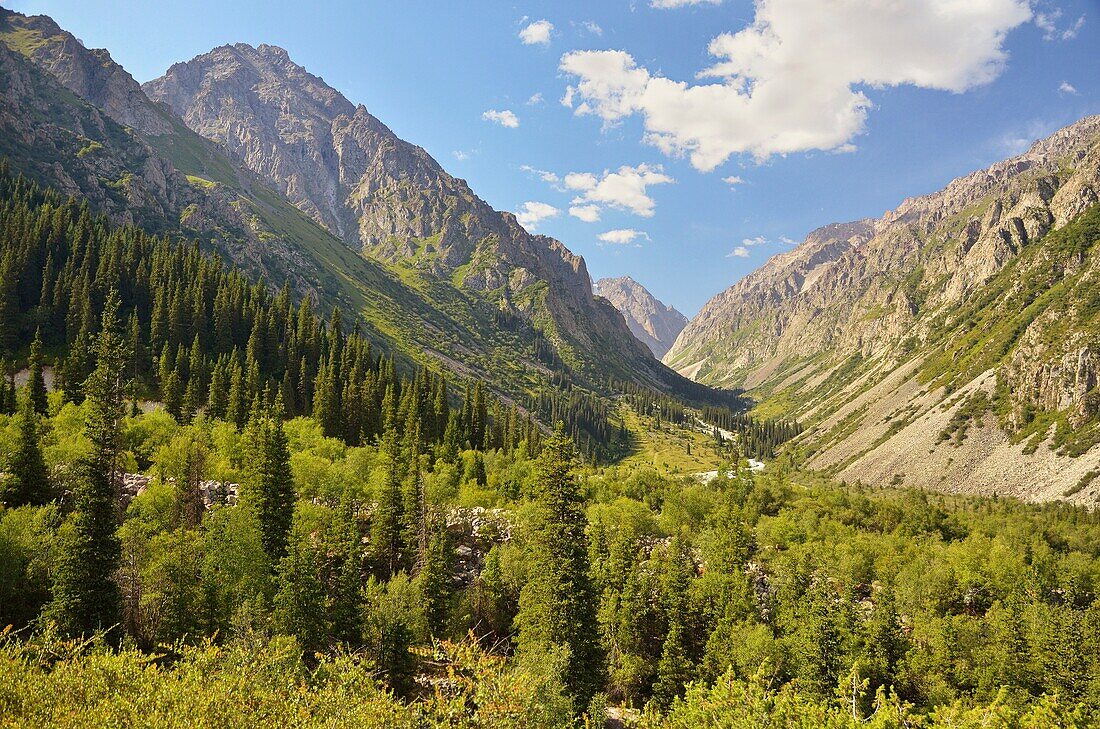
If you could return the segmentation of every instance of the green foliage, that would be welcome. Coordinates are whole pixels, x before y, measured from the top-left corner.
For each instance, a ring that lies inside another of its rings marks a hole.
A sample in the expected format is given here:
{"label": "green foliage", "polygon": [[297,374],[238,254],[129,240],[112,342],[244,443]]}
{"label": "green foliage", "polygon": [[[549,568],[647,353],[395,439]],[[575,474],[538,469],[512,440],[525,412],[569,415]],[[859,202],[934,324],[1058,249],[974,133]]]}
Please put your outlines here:
{"label": "green foliage", "polygon": [[51,484],[45,461],[39,444],[38,417],[32,397],[29,392],[25,399],[18,420],[19,437],[14,452],[8,460],[7,468],[11,472],[3,482],[0,495],[4,504],[10,507],[25,505],[42,505],[50,498]]}
{"label": "green foliage", "polygon": [[119,541],[116,533],[118,508],[116,502],[119,476],[120,438],[127,354],[118,316],[119,299],[113,290],[105,305],[96,347],[96,367],[84,387],[89,404],[85,429],[92,446],[91,454],[81,463],[82,477],[76,495],[75,511],[58,538],[61,550],[54,576],[53,601],[47,614],[65,634],[73,636],[90,635],[97,631],[106,631],[112,641],[120,641],[121,597],[115,577],[121,558]]}
{"label": "green foliage", "polygon": [[534,514],[531,543],[531,572],[520,596],[520,609],[517,619],[520,651],[543,652],[565,649],[567,655],[563,680],[569,692],[583,706],[599,691],[602,681],[602,658],[595,612],[595,596],[588,574],[588,560],[585,548],[585,519],[582,509],[582,501],[573,472],[575,465],[572,441],[565,435],[563,426],[559,424],[558,430],[544,445],[537,472]]}

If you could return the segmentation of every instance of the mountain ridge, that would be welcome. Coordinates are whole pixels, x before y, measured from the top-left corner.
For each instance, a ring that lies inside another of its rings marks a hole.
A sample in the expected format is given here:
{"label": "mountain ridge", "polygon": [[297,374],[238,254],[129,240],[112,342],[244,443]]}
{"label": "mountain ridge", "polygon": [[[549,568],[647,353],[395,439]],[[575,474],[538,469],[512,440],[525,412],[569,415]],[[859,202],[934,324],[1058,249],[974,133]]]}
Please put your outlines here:
{"label": "mountain ridge", "polygon": [[[799,247],[776,257],[708,302],[681,334],[664,360],[683,374],[712,385],[743,386],[759,401],[757,413],[799,418],[810,425],[799,441],[810,464],[848,478],[874,483],[904,482],[931,488],[962,488],[1043,498],[1095,498],[1090,490],[1072,491],[1095,459],[1099,335],[1094,322],[1062,314],[1060,334],[1050,319],[1055,311],[1091,310],[1089,286],[1097,265],[1084,222],[1100,200],[1100,115],[1085,118],[1033,144],[1027,152],[956,179],[937,192],[907,199],[881,217],[814,230]],[[1018,309],[1003,308],[1010,299]]]}
{"label": "mountain ridge", "polygon": [[[27,17],[4,9],[0,14],[0,59],[6,70],[0,94],[7,100],[0,116],[5,155],[17,170],[66,193],[83,196],[117,223],[138,223],[153,231],[200,238],[239,265],[277,285],[286,276],[300,292],[364,317],[371,339],[419,364],[442,363],[462,378],[494,379],[505,397],[521,402],[563,367],[577,383],[602,389],[610,379],[631,381],[665,390],[692,385],[658,363],[630,334],[617,310],[592,296],[584,262],[558,242],[519,230],[526,248],[514,248],[515,257],[551,251],[545,258],[559,263],[538,269],[539,276],[519,266],[507,272],[514,287],[464,286],[413,261],[360,255],[284,198],[271,183],[230,155],[223,145],[193,132],[166,104],[148,98],[139,84],[103,50],[91,51],[46,16]],[[478,283],[477,260],[463,263],[464,281]],[[501,213],[500,225],[518,229],[513,216]],[[370,128],[396,139],[383,124],[375,119]],[[265,45],[265,54],[290,58],[284,51]],[[479,255],[492,257],[492,246],[483,246]],[[583,300],[563,295],[584,290]],[[332,90],[334,108],[344,108]]]}
{"label": "mountain ridge", "polygon": [[507,314],[525,318],[555,344],[565,362],[580,367],[588,357],[614,361],[600,368],[666,388],[677,379],[631,336],[616,310],[594,298],[585,262],[555,239],[526,232],[511,213],[497,211],[475,195],[464,181],[449,174],[423,149],[398,137],[380,121],[292,60],[284,48],[236,44],[219,47],[169,68],[165,75],[143,85],[151,98],[164,102],[196,132],[225,146],[244,165],[278,187],[300,209],[357,249],[385,264],[448,281],[487,300]]}

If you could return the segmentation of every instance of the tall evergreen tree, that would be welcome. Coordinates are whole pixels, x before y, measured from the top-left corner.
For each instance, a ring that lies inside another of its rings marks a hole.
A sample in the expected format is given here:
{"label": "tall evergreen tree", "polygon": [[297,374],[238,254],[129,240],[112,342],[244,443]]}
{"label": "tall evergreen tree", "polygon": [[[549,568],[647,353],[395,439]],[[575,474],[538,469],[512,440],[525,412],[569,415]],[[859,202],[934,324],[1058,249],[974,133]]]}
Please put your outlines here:
{"label": "tall evergreen tree", "polygon": [[415,583],[420,593],[426,622],[429,633],[433,636],[442,637],[446,635],[448,609],[451,592],[453,557],[453,547],[444,528],[434,529],[429,539]]}
{"label": "tall evergreen tree", "polygon": [[371,551],[376,575],[381,579],[388,579],[400,569],[404,552],[402,508],[402,456],[399,438],[393,423],[394,418],[387,427],[383,435],[380,448],[383,465],[383,480],[380,486],[378,500],[371,522]]}
{"label": "tall evergreen tree", "polygon": [[563,424],[559,423],[554,435],[546,441],[538,461],[535,498],[536,506],[532,524],[530,576],[521,593],[520,608],[516,621],[519,632],[518,643],[521,651],[567,648],[569,653],[563,679],[568,691],[584,707],[602,685],[603,669],[602,652],[596,615],[596,596],[590,580],[585,531],[586,523],[579,486],[573,474],[576,458],[572,442],[565,432]]}
{"label": "tall evergreen tree", "polygon": [[39,443],[38,426],[38,417],[32,400],[29,396],[24,399],[19,419],[17,445],[8,465],[9,476],[4,485],[3,500],[8,507],[15,507],[29,504],[40,505],[48,502],[50,489],[49,476]]}
{"label": "tall evergreen tree", "polygon": [[356,519],[354,504],[349,494],[345,493],[330,526],[331,540],[330,549],[337,557],[329,595],[329,617],[333,638],[348,644],[359,644],[362,636],[362,616],[361,601],[363,561],[361,537]]}
{"label": "tall evergreen tree", "polygon": [[116,576],[121,556],[117,533],[121,443],[120,424],[124,413],[125,377],[128,354],[119,319],[119,299],[117,291],[112,290],[105,304],[95,350],[96,367],[82,389],[89,402],[85,430],[93,448],[82,464],[82,476],[75,493],[76,510],[63,537],[53,585],[53,601],[49,613],[63,632],[72,635],[86,635],[98,630],[106,631],[112,641],[117,642],[120,637],[117,627],[121,619],[121,598]]}
{"label": "tall evergreen tree", "polygon": [[39,414],[44,415],[48,413],[48,405],[47,392],[43,372],[43,359],[41,333],[37,330],[31,346],[28,362],[29,371],[27,385],[28,395],[35,411]]}
{"label": "tall evergreen tree", "polygon": [[281,420],[281,403],[272,411],[266,411],[259,407],[255,408],[245,433],[246,466],[248,475],[241,487],[240,501],[247,507],[253,509],[259,522],[264,549],[274,563],[286,554],[287,540],[294,514],[295,490],[290,465],[289,445]]}
{"label": "tall evergreen tree", "polygon": [[319,561],[316,548],[309,543],[308,536],[300,536],[290,543],[286,555],[280,560],[276,574],[278,587],[274,600],[274,618],[276,627],[283,633],[296,636],[305,652],[310,655],[322,649],[328,632],[324,587],[319,578]]}

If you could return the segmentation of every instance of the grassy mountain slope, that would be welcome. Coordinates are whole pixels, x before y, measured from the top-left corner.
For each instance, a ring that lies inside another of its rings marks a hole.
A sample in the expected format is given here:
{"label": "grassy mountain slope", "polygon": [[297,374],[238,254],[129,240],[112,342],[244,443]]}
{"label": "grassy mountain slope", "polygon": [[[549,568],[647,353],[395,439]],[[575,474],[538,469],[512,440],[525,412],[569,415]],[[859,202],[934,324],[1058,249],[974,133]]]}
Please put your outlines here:
{"label": "grassy mountain slope", "polygon": [[[134,223],[154,232],[197,238],[255,275],[263,275],[276,286],[288,279],[299,293],[315,295],[325,307],[336,305],[359,316],[371,339],[410,362],[439,362],[462,378],[484,379],[502,395],[521,400],[560,370],[576,382],[603,389],[609,377],[668,386],[685,382],[647,357],[640,371],[627,360],[601,360],[578,348],[553,346],[554,328],[562,319],[541,322],[503,310],[492,298],[417,266],[397,261],[388,266],[358,254],[289,202],[217,144],[192,131],[164,105],[151,101],[136,83],[105,51],[90,51],[46,17],[29,18],[0,9],[0,152],[15,169],[66,193],[86,197],[94,209],[105,211],[115,222]],[[569,326],[583,327],[590,324],[581,313]],[[604,301],[607,316],[619,317]]]}
{"label": "grassy mountain slope", "polygon": [[749,386],[760,415],[795,416],[811,426],[799,440],[811,466],[851,479],[880,484],[899,482],[931,488],[1096,502],[1099,484],[1091,476],[1100,466],[1098,377],[1096,224],[1100,185],[1100,118],[1091,116],[1038,143],[1027,153],[955,181],[942,191],[909,201],[879,220],[832,226],[813,232],[798,249],[778,257],[710,302],[682,335],[665,360],[702,380]]}

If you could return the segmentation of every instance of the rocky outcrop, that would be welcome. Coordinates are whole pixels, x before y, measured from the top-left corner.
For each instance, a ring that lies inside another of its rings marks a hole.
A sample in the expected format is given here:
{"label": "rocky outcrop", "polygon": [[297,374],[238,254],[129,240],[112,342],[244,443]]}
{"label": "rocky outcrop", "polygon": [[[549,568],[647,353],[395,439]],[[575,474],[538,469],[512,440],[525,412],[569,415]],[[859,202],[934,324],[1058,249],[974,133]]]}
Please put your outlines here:
{"label": "rocky outcrop", "polygon": [[[1051,423],[1039,413],[1062,413],[1080,434],[1050,434],[1051,472],[1076,478],[1062,460],[1088,448],[1100,401],[1097,391],[1096,283],[1100,273],[1092,216],[1100,197],[1100,117],[1088,117],[1038,142],[1024,154],[953,181],[939,192],[907,200],[880,218],[818,229],[794,250],[779,256],[708,302],[677,339],[664,361],[704,383],[751,387],[753,396],[811,425],[799,441],[811,452],[810,463],[850,478],[941,487],[940,477],[971,478],[985,490],[1026,496],[1039,488],[1026,468],[1008,469],[1000,482],[992,458],[1022,463],[1039,458],[1034,442],[1020,443],[1013,434],[1032,423]],[[977,419],[957,394],[981,379],[1000,405],[973,430],[986,435],[946,446],[959,449],[937,460],[939,430],[929,445],[911,429],[932,413]],[[1044,497],[1061,494],[1062,475],[1042,485]]]}
{"label": "rocky outcrop", "polygon": [[169,117],[149,100],[135,79],[112,59],[106,49],[88,49],[71,34],[63,30],[48,16],[25,16],[7,12],[0,19],[0,33],[6,33],[32,61],[49,72],[68,89],[108,115],[112,119],[143,134],[161,135],[171,133],[173,129]]}
{"label": "rocky outcrop", "polygon": [[627,277],[598,279],[594,287],[596,294],[607,299],[622,313],[632,334],[650,349],[657,358],[662,358],[687,323],[687,318],[673,307],[660,302],[641,284]]}
{"label": "rocky outcrop", "polygon": [[588,368],[589,375],[612,373],[666,386],[676,378],[630,335],[620,315],[604,301],[595,299],[584,261],[553,238],[529,234],[511,214],[496,211],[474,194],[464,180],[451,176],[424,150],[399,138],[379,120],[290,59],[286,51],[275,46],[239,44],[217,48],[190,61],[173,65],[164,76],[144,85],[147,94],[169,106],[194,131],[221,144],[245,166],[279,188],[300,210],[354,247],[387,264],[407,267],[450,281],[535,325],[559,349],[562,359]]}

